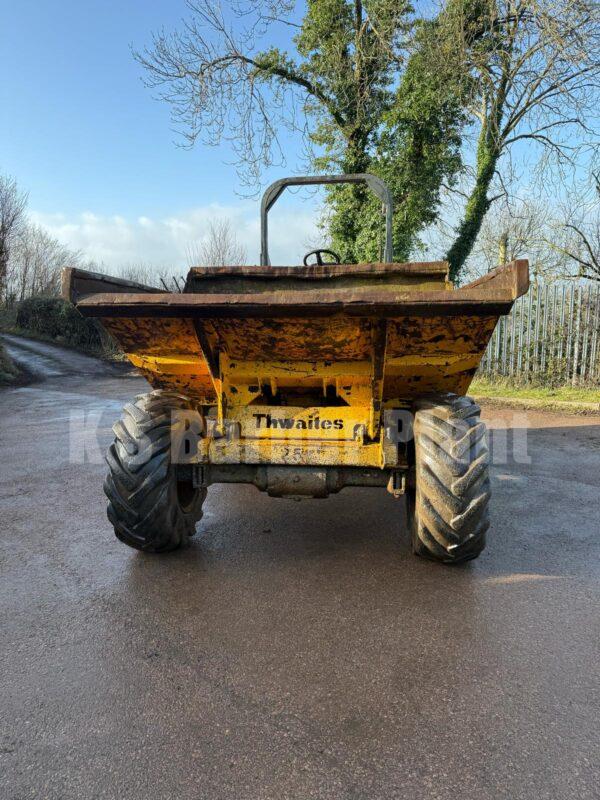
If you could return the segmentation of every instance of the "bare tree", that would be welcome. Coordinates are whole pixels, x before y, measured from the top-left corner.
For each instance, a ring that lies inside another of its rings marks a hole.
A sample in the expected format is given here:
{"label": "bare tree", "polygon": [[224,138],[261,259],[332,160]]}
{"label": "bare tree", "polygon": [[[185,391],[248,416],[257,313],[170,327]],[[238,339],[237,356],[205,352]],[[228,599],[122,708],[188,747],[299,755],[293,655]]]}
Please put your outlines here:
{"label": "bare tree", "polygon": [[0,303],[7,300],[7,275],[11,249],[19,232],[24,219],[24,213],[27,203],[27,195],[19,190],[16,182],[12,177],[0,175]]}
{"label": "bare tree", "polygon": [[[476,158],[471,186],[466,194],[462,216],[448,254],[453,277],[458,275],[474,245],[485,215],[494,201],[503,195],[501,159],[512,154],[516,145],[523,144],[539,148],[542,158],[551,159],[560,167],[574,166],[586,150],[592,157],[598,146],[596,129],[600,80],[600,8],[596,0],[486,0],[468,7],[460,0],[448,0],[444,18],[447,29],[448,56],[464,74],[464,99],[474,118],[477,137]],[[493,195],[495,182],[499,183],[500,189]]]}
{"label": "bare tree", "polygon": [[63,267],[79,265],[81,259],[80,254],[71,250],[63,245],[40,226],[29,224],[23,224],[13,243],[7,273],[7,298],[13,298],[19,301],[31,296],[52,296],[58,293],[60,285],[60,272]]}
{"label": "bare tree", "polygon": [[199,265],[212,266],[242,265],[246,263],[247,257],[246,249],[238,242],[229,220],[225,219],[219,219],[210,221],[208,233],[206,237],[190,244],[187,249],[187,258],[189,266]]}
{"label": "bare tree", "polygon": [[595,173],[592,177],[592,185],[581,191],[570,194],[565,204],[566,212],[562,225],[563,231],[563,237],[557,236],[550,242],[555,251],[568,258],[575,267],[575,276],[600,282],[600,176]]}
{"label": "bare tree", "polygon": [[[116,272],[119,277],[142,284],[156,287],[160,286],[160,276],[157,268],[150,264],[142,262],[132,263],[122,265]],[[109,269],[110,274],[115,274],[115,270]],[[104,267],[98,271],[105,272]]]}
{"label": "bare tree", "polygon": [[474,278],[482,275],[498,266],[519,258],[528,258],[533,276],[542,277],[548,280],[570,277],[568,259],[553,244],[561,234],[561,226],[543,204],[534,200],[519,201],[511,200],[500,205],[493,214],[487,215],[483,222],[470,259],[465,263],[464,277]]}
{"label": "bare tree", "polygon": [[[324,150],[348,172],[362,172],[369,161],[368,150],[384,109],[390,105],[392,88],[402,53],[402,41],[410,24],[411,5],[405,0],[314,2],[308,5],[303,21],[297,22],[294,0],[234,0],[226,4],[217,0],[185,0],[191,15],[177,33],[155,33],[151,47],[133,54],[146,70],[147,85],[160,91],[160,97],[170,103],[176,125],[190,145],[199,139],[208,146],[227,140],[236,155],[240,179],[255,190],[263,167],[285,163],[285,145],[281,132],[292,130],[301,134],[310,161],[314,144]],[[295,31],[294,46],[288,52],[273,46],[273,37],[281,38],[282,25]]]}

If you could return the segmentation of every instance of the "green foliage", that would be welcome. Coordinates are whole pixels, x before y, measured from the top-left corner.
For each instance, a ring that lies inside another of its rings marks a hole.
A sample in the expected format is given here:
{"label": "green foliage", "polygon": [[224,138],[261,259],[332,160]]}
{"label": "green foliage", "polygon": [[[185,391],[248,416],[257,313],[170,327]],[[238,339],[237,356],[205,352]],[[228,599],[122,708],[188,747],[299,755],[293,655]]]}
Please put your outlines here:
{"label": "green foliage", "polygon": [[347,172],[362,172],[370,162],[369,151],[384,114],[391,104],[393,96],[391,88],[398,72],[398,38],[411,28],[411,5],[405,0],[377,0],[365,6],[361,0],[308,0],[306,13],[299,33],[294,40],[300,61],[274,48],[254,56],[253,78],[265,81],[277,81],[298,86],[306,90],[307,95],[304,109],[311,121],[310,138],[314,144],[324,149],[324,156],[316,160],[320,167]]}
{"label": "green foliage", "polygon": [[19,372],[8,355],[1,342],[0,343],[0,385],[13,383],[17,379]]}
{"label": "green foliage", "polygon": [[24,300],[19,305],[16,318],[17,327],[37,334],[58,340],[77,348],[99,352],[102,348],[102,340],[99,330],[94,321],[83,317],[71,304],[61,298],[45,298],[37,297]]}
{"label": "green foliage", "polygon": [[[443,66],[438,21],[413,23],[409,4],[392,0],[380,0],[367,5],[346,0],[309,0],[305,17],[295,43],[303,60],[299,65],[278,50],[271,50],[258,57],[263,78],[304,81],[312,98],[307,108],[315,123],[309,138],[322,153],[316,160],[316,168],[328,172],[375,172],[387,182],[395,199],[394,250],[396,259],[407,259],[418,242],[418,233],[437,218],[441,184],[453,181],[460,167],[460,132],[464,119],[454,78]],[[383,249],[384,224],[379,201],[362,185],[331,187],[327,192],[327,206],[323,222],[333,246],[345,263],[380,260]],[[399,52],[399,38],[412,31],[417,47],[403,70]],[[392,89],[400,74],[399,86]]]}
{"label": "green foliage", "polygon": [[475,78],[473,68],[475,64],[487,66],[490,71],[502,60],[503,26],[499,20],[496,0],[449,0],[439,19],[440,31],[445,43],[445,62],[458,78],[457,86],[458,94],[464,106],[481,101],[485,97],[486,113],[482,120],[476,151],[475,180],[453,242],[446,256],[450,266],[450,277],[454,282],[458,279],[462,268],[473,248],[485,216],[492,202],[487,195],[494,176],[501,150],[500,128],[503,112],[503,104],[487,100],[487,92]]}
{"label": "green foliage", "polygon": [[[194,0],[196,19],[187,23],[183,34],[155,36],[153,50],[136,56],[150,75],[149,86],[164,88],[164,95],[174,107],[174,118],[188,128],[188,140],[193,143],[200,134],[212,145],[228,136],[240,161],[242,179],[256,186],[262,167],[272,165],[278,148],[283,157],[283,147],[278,135],[281,126],[300,132],[309,148],[313,169],[334,174],[372,171],[385,179],[392,189],[396,210],[394,237],[396,258],[407,258],[418,243],[419,232],[437,218],[441,182],[452,183],[460,166],[460,131],[465,118],[458,97],[461,84],[447,67],[444,9],[435,20],[417,19],[409,0],[306,0],[306,10],[292,49],[261,48],[259,42],[275,19],[290,12],[291,5],[256,3],[242,9],[233,3],[229,13],[246,21],[246,32],[237,36],[215,0]],[[365,186],[330,187],[323,222],[332,244],[346,262],[379,259],[382,246],[383,221],[380,207]],[[461,13],[465,0],[450,0]],[[493,0],[466,0],[467,4],[484,4]]]}
{"label": "green foliage", "polygon": [[[313,122],[309,139],[322,153],[315,161],[315,168],[321,171],[339,173],[375,172],[387,178],[397,199],[399,182],[391,165],[375,157],[384,118],[394,104],[393,84],[400,68],[398,40],[412,28],[411,7],[406,1],[380,0],[367,4],[345,0],[309,0],[305,17],[295,43],[302,60],[298,67],[276,50],[261,55],[261,64],[268,62],[279,75],[295,70],[310,86],[311,99],[306,109]],[[365,186],[333,186],[327,193],[327,208],[323,222],[334,247],[345,262],[378,259],[382,244],[381,239],[382,225],[381,208]],[[401,253],[406,251],[403,224],[397,224],[396,246]]]}
{"label": "green foliage", "polygon": [[[437,218],[442,184],[452,185],[461,167],[461,133],[466,117],[461,100],[462,82],[445,55],[446,40],[441,34],[439,20],[419,23],[415,37],[417,46],[409,60],[388,109],[382,115],[381,124],[374,135],[375,145],[365,164],[365,168],[383,178],[392,191],[395,207],[393,238],[395,260],[406,260],[419,244],[419,232]],[[348,262],[379,260],[383,249],[383,219],[378,201],[365,192],[359,193],[352,187],[336,187],[329,192],[330,212],[328,222],[333,248],[340,251],[343,260]]]}
{"label": "green foliage", "polygon": [[[465,211],[448,254],[453,278],[459,276],[493,200],[497,175],[500,197],[507,188],[501,159],[519,142],[541,149],[556,164],[574,166],[577,153],[595,153],[597,146],[594,125],[600,81],[600,12],[597,0],[443,0],[435,18],[435,4],[425,4],[415,12],[407,0],[305,0],[305,15],[300,25],[295,22],[296,4],[283,0],[225,4],[212,0],[193,0],[189,5],[194,16],[179,34],[156,33],[152,49],[135,54],[149,76],[147,83],[172,105],[174,122],[191,144],[199,138],[212,146],[227,138],[234,151],[241,179],[256,190],[263,170],[286,158],[280,130],[297,131],[312,148],[312,167],[330,173],[372,171],[390,182],[396,207],[394,238],[396,259],[407,258],[419,244],[420,231],[438,217],[441,187],[452,184],[461,169],[461,135],[479,134],[474,180],[467,185]],[[383,222],[378,205],[364,186],[332,187],[327,194],[327,212],[323,221],[331,242],[347,262],[380,257]],[[289,51],[262,46],[272,27],[282,23],[300,29]],[[235,17],[245,29],[238,34],[230,19]]]}
{"label": "green foliage", "polygon": [[490,207],[492,202],[488,195],[489,187],[492,181],[500,154],[496,140],[488,141],[484,125],[478,143],[475,178],[475,182],[466,204],[462,219],[458,227],[456,237],[447,254],[447,259],[450,265],[450,279],[454,281],[459,277],[462,268],[473,248],[485,216]]}

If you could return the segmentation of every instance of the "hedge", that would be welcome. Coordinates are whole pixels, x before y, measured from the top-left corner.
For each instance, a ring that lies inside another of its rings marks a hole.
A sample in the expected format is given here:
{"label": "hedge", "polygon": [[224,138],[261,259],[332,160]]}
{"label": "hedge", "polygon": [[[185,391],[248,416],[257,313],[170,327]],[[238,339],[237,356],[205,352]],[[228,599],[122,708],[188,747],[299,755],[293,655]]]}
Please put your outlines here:
{"label": "hedge", "polygon": [[59,298],[44,298],[37,297],[23,300],[17,309],[16,323],[18,327],[54,339],[58,339],[77,348],[88,350],[100,351],[103,344],[99,329],[93,320],[83,318],[69,302]]}
{"label": "hedge", "polygon": [[6,352],[1,342],[0,345],[0,385],[14,382],[18,375],[18,371]]}

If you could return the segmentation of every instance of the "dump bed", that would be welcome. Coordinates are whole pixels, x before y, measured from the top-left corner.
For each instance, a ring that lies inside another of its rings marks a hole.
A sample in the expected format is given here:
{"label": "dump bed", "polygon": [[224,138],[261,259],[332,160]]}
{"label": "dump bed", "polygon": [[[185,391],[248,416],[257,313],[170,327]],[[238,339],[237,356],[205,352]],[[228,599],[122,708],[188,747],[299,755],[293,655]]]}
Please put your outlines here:
{"label": "dump bed", "polygon": [[153,386],[177,389],[204,403],[215,402],[215,380],[222,380],[224,366],[245,385],[266,381],[307,389],[342,376],[371,375],[375,357],[382,359],[382,401],[407,400],[430,391],[466,392],[500,315],[508,313],[515,299],[528,289],[528,263],[520,259],[456,290],[450,285],[446,262],[395,264],[328,265],[305,267],[197,267],[190,270],[183,293],[172,293],[77,269],[64,270],[63,291],[83,315],[98,318],[106,330],[117,340],[133,364],[140,368]]}

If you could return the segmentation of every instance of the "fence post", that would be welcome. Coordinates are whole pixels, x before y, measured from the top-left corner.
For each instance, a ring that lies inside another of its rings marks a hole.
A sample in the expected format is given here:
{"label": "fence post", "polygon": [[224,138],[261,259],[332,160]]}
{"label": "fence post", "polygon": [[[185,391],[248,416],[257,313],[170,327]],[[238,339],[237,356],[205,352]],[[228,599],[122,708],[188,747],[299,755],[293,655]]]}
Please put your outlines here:
{"label": "fence post", "polygon": [[505,376],[507,375],[507,367],[508,345],[508,321],[506,316],[502,317],[503,325],[503,331],[502,354],[502,375]]}
{"label": "fence post", "polygon": [[563,283],[545,283],[538,280],[532,286],[529,296],[518,298],[509,315],[499,319],[480,365],[480,374],[518,378],[524,380],[551,380],[558,383],[577,385],[600,378],[600,285],[578,285]]}
{"label": "fence post", "polygon": [[495,344],[495,357],[494,370],[497,375],[499,373],[500,355],[500,335],[501,327],[500,320],[497,326],[496,325],[495,334],[496,339]]}
{"label": "fence post", "polygon": [[534,340],[533,363],[533,371],[535,375],[539,370],[539,341],[540,327],[541,305],[542,288],[538,280],[536,283],[536,293],[537,295],[536,300],[535,321]]}
{"label": "fence post", "polygon": [[548,311],[548,301],[549,287],[546,283],[543,290],[543,305],[542,328],[541,355],[541,373],[543,377],[545,375],[546,365],[547,337]]}
{"label": "fence post", "polygon": [[509,373],[512,377],[514,375],[515,351],[516,329],[516,302],[511,309],[510,330],[510,350]]}
{"label": "fence post", "polygon": [[564,377],[565,365],[563,361],[563,344],[565,340],[565,312],[567,300],[566,287],[563,282],[560,305],[559,328],[560,334],[558,344],[558,360],[560,375],[560,381],[564,382],[565,378]]}
{"label": "fence post", "polygon": [[530,370],[531,362],[531,350],[532,328],[533,297],[533,285],[529,292],[528,302],[527,321],[526,352],[526,378],[528,382],[530,381],[531,369]]}
{"label": "fence post", "polygon": [[552,288],[552,298],[550,310],[549,341],[550,341],[549,350],[549,359],[551,363],[551,367],[556,377],[557,363],[556,355],[557,345],[557,326],[556,322],[557,306],[557,285],[555,282]]}
{"label": "fence post", "polygon": [[588,346],[590,335],[590,312],[591,290],[591,286],[587,285],[584,296],[585,305],[584,306],[583,339],[582,344],[580,373],[581,381],[585,382],[586,378],[587,366]]}
{"label": "fence post", "polygon": [[578,382],[579,352],[580,354],[580,337],[582,294],[582,287],[577,287],[577,314],[575,330],[574,352],[573,359],[573,366],[572,385],[576,386]]}
{"label": "fence post", "polygon": [[523,365],[523,330],[525,319],[524,320],[525,306],[525,298],[520,296],[518,300],[519,308],[519,348],[517,352],[517,372],[520,373]]}
{"label": "fence post", "polygon": [[573,327],[574,303],[574,299],[575,291],[574,287],[570,287],[569,294],[569,314],[567,322],[566,353],[566,371],[564,381],[567,382],[571,379],[571,347]]}
{"label": "fence post", "polygon": [[590,368],[591,370],[590,376],[593,380],[596,376],[596,368],[597,366],[596,359],[598,344],[598,328],[600,328],[600,286],[596,287],[594,302],[594,319],[592,331],[592,341],[591,364]]}

